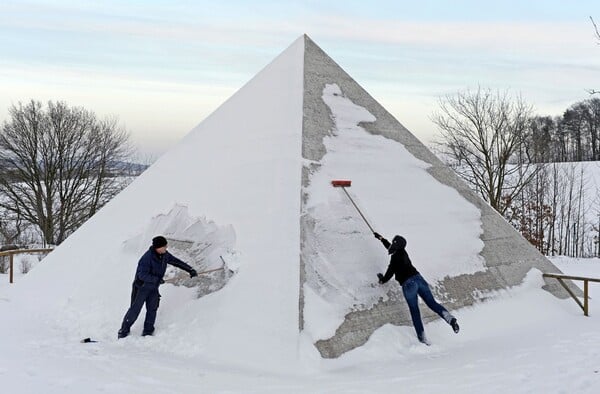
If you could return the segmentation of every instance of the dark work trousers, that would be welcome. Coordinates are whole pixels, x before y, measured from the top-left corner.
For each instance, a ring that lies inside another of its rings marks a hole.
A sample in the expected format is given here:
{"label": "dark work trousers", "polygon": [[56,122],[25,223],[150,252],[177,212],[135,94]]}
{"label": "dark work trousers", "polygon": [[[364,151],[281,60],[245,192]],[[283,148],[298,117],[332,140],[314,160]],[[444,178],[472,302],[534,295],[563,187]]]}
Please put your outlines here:
{"label": "dark work trousers", "polygon": [[142,283],[135,281],[132,286],[131,305],[124,317],[121,328],[121,332],[125,333],[129,333],[131,327],[138,317],[145,302],[146,305],[146,313],[143,332],[145,334],[152,334],[160,299],[160,295],[157,287],[145,285]]}
{"label": "dark work trousers", "polygon": [[420,296],[429,308],[449,323],[454,317],[441,305],[436,301],[426,281],[420,274],[416,274],[407,279],[402,285],[403,293],[408,305],[415,330],[419,339],[420,340],[424,338],[424,329],[419,309],[417,296]]}

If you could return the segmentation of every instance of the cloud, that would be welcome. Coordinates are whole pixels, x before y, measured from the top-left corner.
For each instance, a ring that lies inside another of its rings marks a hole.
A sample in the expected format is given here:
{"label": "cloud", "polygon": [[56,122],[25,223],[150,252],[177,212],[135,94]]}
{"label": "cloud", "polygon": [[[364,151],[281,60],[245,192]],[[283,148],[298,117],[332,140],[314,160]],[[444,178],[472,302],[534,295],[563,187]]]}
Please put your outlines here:
{"label": "cloud", "polygon": [[509,49],[525,51],[565,52],[571,50],[588,50],[594,46],[590,29],[586,23],[556,23],[532,21],[509,22],[419,22],[392,20],[328,17],[315,24],[321,33],[333,39],[394,45],[424,46],[451,49]]}
{"label": "cloud", "polygon": [[[600,70],[600,51],[586,14],[579,23],[533,21],[522,18],[517,21],[414,21],[371,12],[366,13],[340,4],[323,12],[325,4],[304,1],[290,9],[288,3],[258,2],[253,10],[239,2],[78,2],[11,2],[0,2],[0,31],[4,50],[0,61],[0,84],[6,93],[0,105],[0,121],[9,103],[22,99],[62,99],[106,113],[118,113],[131,129],[158,135],[161,130],[188,130],[256,73],[300,35],[306,33],[320,45],[372,94],[383,101],[416,131],[427,128],[422,119],[432,109],[435,96],[478,84],[521,91],[538,105],[557,102],[564,106],[585,96],[584,88],[590,88]],[[557,103],[551,110],[562,110]]]}
{"label": "cloud", "polygon": [[[445,51],[501,51],[506,53],[580,55],[597,48],[592,27],[587,19],[582,17],[581,22],[548,22],[521,20],[515,22],[497,21],[410,21],[409,16],[392,19],[386,16],[337,15],[330,10],[326,13],[315,6],[288,9],[288,15],[283,16],[285,8],[259,3],[260,12],[252,12],[240,3],[228,6],[224,5],[176,4],[172,5],[156,3],[144,6],[107,4],[85,5],[64,3],[56,5],[23,3],[8,5],[0,18],[4,27],[20,31],[40,31],[90,36],[121,41],[121,45],[131,41],[149,46],[199,46],[219,48],[223,51],[247,47],[277,51],[303,33],[321,40],[352,47],[368,45],[406,47],[420,47]],[[68,36],[60,39],[69,40]]]}

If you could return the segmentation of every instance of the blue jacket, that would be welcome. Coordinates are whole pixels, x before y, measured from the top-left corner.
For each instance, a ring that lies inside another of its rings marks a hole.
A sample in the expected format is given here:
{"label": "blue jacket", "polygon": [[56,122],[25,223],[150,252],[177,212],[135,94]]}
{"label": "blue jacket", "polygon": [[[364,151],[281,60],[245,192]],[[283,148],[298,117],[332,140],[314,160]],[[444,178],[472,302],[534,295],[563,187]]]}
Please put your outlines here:
{"label": "blue jacket", "polygon": [[168,252],[168,251],[161,255],[157,253],[153,247],[150,247],[148,251],[140,258],[136,273],[136,281],[139,280],[149,285],[158,287],[165,273],[168,264],[175,266],[190,273],[193,269],[191,266],[180,260]]}

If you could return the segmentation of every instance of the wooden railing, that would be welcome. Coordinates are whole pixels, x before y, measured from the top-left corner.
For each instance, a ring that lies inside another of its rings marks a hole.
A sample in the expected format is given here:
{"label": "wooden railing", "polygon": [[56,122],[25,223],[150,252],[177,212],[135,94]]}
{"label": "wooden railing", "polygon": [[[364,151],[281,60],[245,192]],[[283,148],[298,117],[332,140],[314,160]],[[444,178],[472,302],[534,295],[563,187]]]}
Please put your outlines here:
{"label": "wooden railing", "polygon": [[[600,283],[600,279],[596,278],[583,277],[552,273],[544,273],[542,277],[556,278],[559,282],[566,290],[577,303],[583,311],[585,316],[589,316],[589,311],[588,282],[596,282]],[[580,280],[584,282],[584,299],[582,304],[578,297],[568,288],[564,281],[565,280]]]}
{"label": "wooden railing", "polygon": [[44,253],[49,253],[54,249],[49,248],[45,249],[19,249],[4,251],[0,252],[0,257],[5,256],[10,256],[9,271],[9,280],[12,285],[13,282],[13,273],[14,269],[13,265],[13,256],[17,254],[21,254]]}

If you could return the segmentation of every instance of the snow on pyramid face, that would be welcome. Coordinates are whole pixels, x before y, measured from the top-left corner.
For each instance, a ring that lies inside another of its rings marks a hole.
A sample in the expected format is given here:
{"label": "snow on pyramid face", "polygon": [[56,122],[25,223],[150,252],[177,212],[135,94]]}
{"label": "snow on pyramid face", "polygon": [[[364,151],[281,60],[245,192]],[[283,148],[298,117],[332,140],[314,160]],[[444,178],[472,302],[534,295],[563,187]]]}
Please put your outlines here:
{"label": "snow on pyramid face", "polygon": [[[30,303],[38,309],[32,315],[62,316],[58,324],[67,335],[77,338],[92,337],[105,341],[114,340],[129,303],[131,287],[138,260],[147,249],[153,236],[161,234],[166,236],[174,254],[199,270],[204,267],[194,256],[212,259],[206,268],[220,265],[219,250],[233,249],[235,262],[223,256],[234,273],[225,286],[205,297],[198,298],[198,290],[164,284],[160,289],[162,296],[156,327],[162,349],[186,354],[200,354],[245,365],[254,365],[267,348],[270,357],[260,362],[268,368],[271,361],[275,368],[282,360],[297,355],[300,235],[299,222],[301,174],[302,117],[304,41],[301,37],[288,48],[111,201],[46,258],[17,288],[24,300],[33,297],[44,288],[44,298]],[[202,242],[213,235],[223,248],[201,256]],[[140,335],[144,312],[132,328],[132,337]]]}
{"label": "snow on pyramid face", "polygon": [[[168,237],[174,251],[195,267],[213,268],[224,254],[233,274],[217,286],[205,282],[206,291],[169,284],[161,287],[162,298],[156,328],[160,350],[205,357],[211,361],[276,370],[299,359],[299,350],[314,354],[316,346],[322,357],[336,357],[366,342],[372,333],[386,323],[411,325],[399,286],[394,281],[385,286],[376,286],[376,274],[385,270],[389,258],[340,189],[331,187],[330,180],[344,178],[353,180],[350,190],[376,230],[388,238],[401,233],[408,241],[407,249],[416,267],[429,280],[437,297],[451,310],[488,298],[494,291],[519,284],[529,270],[558,271],[507,224],[306,36],[296,41],[55,250],[13,290],[15,313],[32,322],[21,322],[21,327],[50,323],[39,330],[53,330],[62,337],[94,337],[106,341],[113,340],[129,303],[131,284],[138,259],[148,247],[151,237],[160,233]],[[132,328],[132,337],[141,332],[142,316]],[[425,321],[435,318],[423,308]],[[33,310],[22,312],[20,304]]]}
{"label": "snow on pyramid face", "polygon": [[[375,230],[390,239],[397,233],[408,239],[407,250],[415,266],[429,282],[437,299],[451,311],[491,297],[495,291],[520,284],[532,267],[544,272],[559,270],[517,233],[512,227],[394,118],[312,41],[305,36],[303,156],[306,160],[303,173],[300,327],[313,341],[323,357],[336,357],[366,342],[374,331],[385,324],[413,325],[399,285],[395,282],[382,286],[377,285],[376,273],[385,271],[389,257],[341,190],[330,186],[331,179],[352,179],[352,185],[349,189]],[[545,288],[561,298],[568,296],[557,283],[547,282]],[[438,318],[427,307],[420,309],[424,322]]]}

